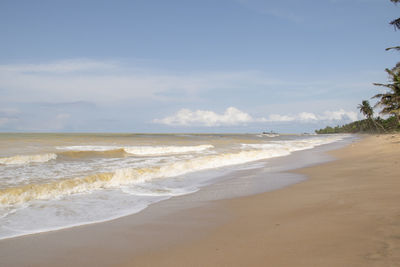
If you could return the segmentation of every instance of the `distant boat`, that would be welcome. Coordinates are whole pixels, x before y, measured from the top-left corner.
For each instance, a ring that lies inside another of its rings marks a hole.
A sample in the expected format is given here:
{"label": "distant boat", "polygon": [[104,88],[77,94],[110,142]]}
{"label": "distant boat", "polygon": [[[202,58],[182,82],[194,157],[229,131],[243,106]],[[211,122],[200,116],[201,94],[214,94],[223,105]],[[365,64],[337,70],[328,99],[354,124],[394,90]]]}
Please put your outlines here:
{"label": "distant boat", "polygon": [[262,135],[264,136],[271,137],[275,137],[279,136],[279,134],[275,132],[271,131],[272,132],[263,132]]}
{"label": "distant boat", "polygon": [[316,133],[311,133],[306,132],[302,133],[302,135],[316,135]]}

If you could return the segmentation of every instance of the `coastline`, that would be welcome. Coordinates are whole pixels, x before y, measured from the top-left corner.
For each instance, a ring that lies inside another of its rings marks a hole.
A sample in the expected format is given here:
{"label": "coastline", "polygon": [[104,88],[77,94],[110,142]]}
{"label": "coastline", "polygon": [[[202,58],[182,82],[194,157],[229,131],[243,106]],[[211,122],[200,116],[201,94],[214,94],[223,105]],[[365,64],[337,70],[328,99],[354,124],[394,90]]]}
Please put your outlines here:
{"label": "coastline", "polygon": [[[400,199],[399,195],[400,185],[392,175],[399,172],[399,162],[384,160],[399,154],[394,149],[399,147],[400,136],[368,136],[359,142],[330,153],[339,159],[332,162],[315,165],[293,172],[308,176],[308,180],[277,190],[256,195],[211,201],[194,201],[195,193],[184,209],[178,205],[179,198],[167,200],[140,213],[108,222],[4,240],[0,241],[0,262],[9,266],[68,266],[75,264],[90,266],[136,266],[239,265],[264,266],[268,264],[276,266],[390,266],[400,258],[392,250],[400,245],[400,230],[394,228],[400,212],[396,205]],[[380,170],[385,180],[373,179]],[[373,191],[376,186],[380,191]]]}

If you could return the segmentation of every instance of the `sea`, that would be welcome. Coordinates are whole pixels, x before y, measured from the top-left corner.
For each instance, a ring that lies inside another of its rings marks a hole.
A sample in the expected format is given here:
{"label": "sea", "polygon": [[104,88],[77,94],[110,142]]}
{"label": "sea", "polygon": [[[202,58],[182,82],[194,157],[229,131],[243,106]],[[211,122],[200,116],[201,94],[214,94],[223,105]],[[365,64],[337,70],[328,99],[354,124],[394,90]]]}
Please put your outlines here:
{"label": "sea", "polygon": [[[351,135],[316,135],[304,134],[294,135],[272,134],[122,134],[0,133],[0,239],[3,239],[111,220],[139,212],[152,204],[177,196],[195,193],[205,187],[219,182],[224,177],[235,171],[264,168],[272,159],[286,157],[300,151],[310,150],[351,139]],[[282,185],[288,181],[281,181]]]}

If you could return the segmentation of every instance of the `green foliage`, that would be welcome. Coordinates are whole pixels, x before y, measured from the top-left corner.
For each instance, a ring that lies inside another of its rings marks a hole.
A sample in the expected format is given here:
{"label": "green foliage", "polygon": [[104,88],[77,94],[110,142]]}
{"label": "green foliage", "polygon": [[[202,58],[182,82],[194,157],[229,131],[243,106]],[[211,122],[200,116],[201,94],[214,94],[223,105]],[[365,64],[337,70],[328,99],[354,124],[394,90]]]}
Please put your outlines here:
{"label": "green foliage", "polygon": [[359,105],[358,108],[360,111],[361,114],[362,112],[364,116],[365,115],[368,119],[372,117],[374,112],[371,106],[370,105],[369,101],[365,100],[364,101],[363,99],[362,104]]}
{"label": "green foliage", "polygon": [[323,134],[346,133],[377,133],[392,132],[396,132],[396,131],[400,132],[400,126],[397,122],[396,117],[390,117],[387,119],[383,119],[379,117],[373,121],[382,127],[376,127],[374,123],[371,123],[371,119],[360,120],[347,124],[340,126],[332,127],[328,126],[325,128],[314,131],[318,134]]}
{"label": "green foliage", "polygon": [[400,70],[397,66],[391,70],[385,69],[389,76],[389,84],[382,84],[374,83],[374,85],[384,87],[388,89],[385,93],[378,94],[373,97],[378,99],[378,102],[376,106],[380,106],[383,107],[381,114],[385,114],[394,115],[399,122],[400,114]]}
{"label": "green foliage", "polygon": [[[397,18],[390,22],[390,24],[394,26],[396,30],[397,29],[400,29],[400,18]],[[400,0],[392,0],[390,1],[396,4],[400,2]],[[397,49],[396,47],[395,49]]]}

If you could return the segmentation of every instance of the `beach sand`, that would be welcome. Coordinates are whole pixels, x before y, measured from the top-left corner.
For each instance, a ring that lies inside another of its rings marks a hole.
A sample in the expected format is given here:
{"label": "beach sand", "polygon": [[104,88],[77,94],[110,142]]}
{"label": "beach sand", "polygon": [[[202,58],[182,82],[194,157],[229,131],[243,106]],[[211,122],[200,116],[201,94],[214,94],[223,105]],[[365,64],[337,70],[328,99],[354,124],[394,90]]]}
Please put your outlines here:
{"label": "beach sand", "polygon": [[400,266],[400,136],[384,135],[382,136],[368,136],[361,141],[332,153],[338,160],[328,163],[296,171],[311,177],[307,181],[279,190],[253,196],[223,201],[225,208],[233,212],[232,219],[216,228],[201,239],[194,242],[183,243],[160,251],[143,254],[128,262],[126,266],[211,266],[387,266]]}
{"label": "beach sand", "polygon": [[140,216],[129,216],[113,221],[0,241],[0,266],[187,266],[400,266],[400,135],[364,136],[361,141],[330,153],[338,160],[294,171],[309,177],[306,181],[274,191],[251,196],[200,203],[187,203],[186,209],[178,208],[173,199],[158,204],[143,211]]}

